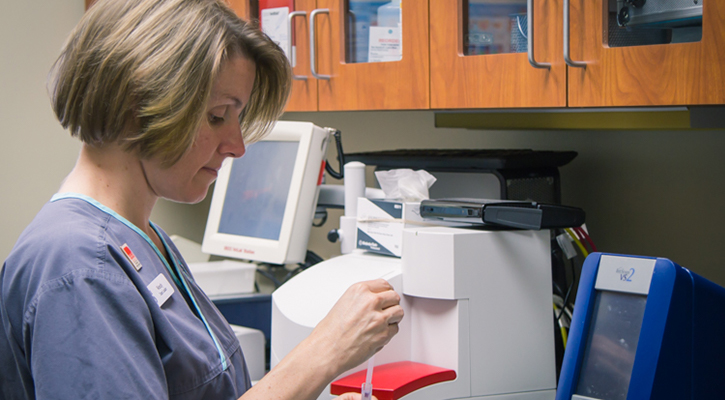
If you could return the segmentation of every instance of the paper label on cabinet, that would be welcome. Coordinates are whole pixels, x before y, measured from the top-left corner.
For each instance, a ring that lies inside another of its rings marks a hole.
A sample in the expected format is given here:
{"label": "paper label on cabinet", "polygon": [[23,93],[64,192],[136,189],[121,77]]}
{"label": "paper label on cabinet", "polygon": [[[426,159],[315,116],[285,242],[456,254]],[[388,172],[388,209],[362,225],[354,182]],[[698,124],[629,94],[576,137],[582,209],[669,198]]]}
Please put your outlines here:
{"label": "paper label on cabinet", "polygon": [[261,26],[264,33],[266,34],[283,49],[288,59],[291,60],[291,63],[294,67],[294,51],[290,55],[289,30],[288,20],[289,12],[289,7],[279,7],[277,8],[270,8],[261,10]]}
{"label": "paper label on cabinet", "polygon": [[398,27],[380,27],[370,26],[369,53],[368,62],[381,62],[400,61],[402,58],[402,30]]}

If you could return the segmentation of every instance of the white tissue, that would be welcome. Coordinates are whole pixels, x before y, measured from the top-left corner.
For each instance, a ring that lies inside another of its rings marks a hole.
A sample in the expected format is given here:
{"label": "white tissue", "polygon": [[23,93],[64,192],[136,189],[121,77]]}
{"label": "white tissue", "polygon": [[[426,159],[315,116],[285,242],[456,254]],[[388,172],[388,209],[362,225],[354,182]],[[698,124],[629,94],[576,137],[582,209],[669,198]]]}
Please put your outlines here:
{"label": "white tissue", "polygon": [[429,189],[436,180],[436,178],[426,171],[422,170],[415,171],[411,169],[396,169],[387,171],[376,171],[375,174],[381,188],[388,199],[399,199],[412,202],[424,200],[429,198]]}

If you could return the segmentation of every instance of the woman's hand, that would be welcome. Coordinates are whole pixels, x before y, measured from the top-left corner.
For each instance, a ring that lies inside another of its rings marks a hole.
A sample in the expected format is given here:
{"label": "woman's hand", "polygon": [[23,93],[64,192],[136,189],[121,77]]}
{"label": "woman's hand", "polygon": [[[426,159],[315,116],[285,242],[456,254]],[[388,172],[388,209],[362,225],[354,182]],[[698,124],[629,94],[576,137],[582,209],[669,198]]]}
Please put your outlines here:
{"label": "woman's hand", "polygon": [[[326,316],[306,339],[297,346],[274,368],[245,394],[241,399],[315,399],[331,381],[342,373],[362,363],[387,344],[398,331],[398,324],[403,318],[403,310],[400,304],[400,297],[386,280],[380,279],[354,284],[346,291]],[[344,400],[360,400],[360,393],[347,393],[338,398]]]}
{"label": "woman's hand", "polygon": [[326,343],[327,348],[330,352],[331,361],[338,363],[338,373],[341,373],[362,363],[387,344],[398,331],[398,323],[402,320],[404,312],[400,304],[400,297],[389,283],[383,279],[361,282],[353,285],[347,290],[324,319],[316,327],[311,336],[317,336]]}

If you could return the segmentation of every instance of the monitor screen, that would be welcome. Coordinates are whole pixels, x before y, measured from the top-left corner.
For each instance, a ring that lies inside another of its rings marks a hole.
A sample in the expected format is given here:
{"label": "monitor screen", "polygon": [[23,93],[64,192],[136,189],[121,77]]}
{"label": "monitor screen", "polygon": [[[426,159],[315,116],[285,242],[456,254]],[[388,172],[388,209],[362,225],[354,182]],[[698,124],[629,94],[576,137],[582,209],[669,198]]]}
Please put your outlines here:
{"label": "monitor screen", "polygon": [[646,304],[647,296],[638,294],[601,290],[596,293],[591,323],[584,354],[579,379],[575,393],[579,395],[598,400],[626,400]]}
{"label": "monitor screen", "polygon": [[[298,142],[273,141],[262,141],[249,146],[244,157],[233,161],[223,205],[218,231],[220,233],[274,240],[279,240],[285,210],[299,144]],[[274,159],[273,163],[265,162]]]}
{"label": "monitor screen", "polygon": [[243,157],[225,162],[219,172],[213,195],[202,246],[202,252],[221,256],[275,264],[287,264],[304,262],[307,251],[307,244],[314,216],[329,131],[306,122],[279,121],[267,137],[249,146]]}

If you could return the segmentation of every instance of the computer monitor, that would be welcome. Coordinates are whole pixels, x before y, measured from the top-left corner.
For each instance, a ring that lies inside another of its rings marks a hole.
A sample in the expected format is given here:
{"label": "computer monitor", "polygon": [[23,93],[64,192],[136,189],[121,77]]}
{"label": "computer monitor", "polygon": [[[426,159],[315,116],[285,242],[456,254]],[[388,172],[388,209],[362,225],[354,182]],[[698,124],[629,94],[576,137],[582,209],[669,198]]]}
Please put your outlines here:
{"label": "computer monitor", "polygon": [[238,159],[227,160],[220,170],[214,190],[201,250],[209,254],[274,264],[300,263],[305,260],[308,241],[323,172],[325,155],[329,134],[328,130],[305,122],[278,121],[268,136],[256,143],[249,145],[244,156]]}
{"label": "computer monitor", "polygon": [[556,400],[697,399],[721,398],[725,390],[725,340],[725,289],[665,258],[650,258],[594,253],[586,259],[583,268],[557,392]]}

